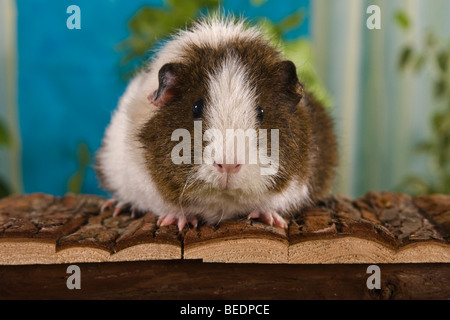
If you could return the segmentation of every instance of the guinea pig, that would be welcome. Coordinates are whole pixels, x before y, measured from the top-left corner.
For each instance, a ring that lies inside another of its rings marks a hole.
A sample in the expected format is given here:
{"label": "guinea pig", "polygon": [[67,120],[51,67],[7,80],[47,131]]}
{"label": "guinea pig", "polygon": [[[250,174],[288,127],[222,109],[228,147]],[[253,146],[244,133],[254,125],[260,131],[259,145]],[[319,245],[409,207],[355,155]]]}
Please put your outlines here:
{"label": "guinea pig", "polygon": [[[188,223],[196,227],[198,223],[215,224],[227,219],[249,217],[277,227],[288,228],[284,217],[291,216],[330,193],[337,160],[337,147],[332,120],[324,108],[300,83],[294,63],[285,59],[257,27],[249,27],[241,20],[216,16],[196,21],[190,29],[180,31],[163,44],[150,61],[130,82],[118,105],[107,128],[96,158],[96,169],[101,185],[114,195],[102,208],[113,207],[115,216],[127,207],[134,213],[152,213],[158,216],[158,226],[176,224],[181,231]],[[239,138],[245,147],[237,148]]]}

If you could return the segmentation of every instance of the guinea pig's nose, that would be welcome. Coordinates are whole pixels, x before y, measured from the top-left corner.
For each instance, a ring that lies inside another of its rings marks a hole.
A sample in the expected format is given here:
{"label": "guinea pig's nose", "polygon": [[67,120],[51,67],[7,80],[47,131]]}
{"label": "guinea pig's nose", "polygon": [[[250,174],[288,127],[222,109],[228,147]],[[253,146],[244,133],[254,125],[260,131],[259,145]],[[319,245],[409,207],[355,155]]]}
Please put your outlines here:
{"label": "guinea pig's nose", "polygon": [[242,166],[241,164],[220,164],[214,163],[214,165],[220,173],[235,174],[239,172]]}

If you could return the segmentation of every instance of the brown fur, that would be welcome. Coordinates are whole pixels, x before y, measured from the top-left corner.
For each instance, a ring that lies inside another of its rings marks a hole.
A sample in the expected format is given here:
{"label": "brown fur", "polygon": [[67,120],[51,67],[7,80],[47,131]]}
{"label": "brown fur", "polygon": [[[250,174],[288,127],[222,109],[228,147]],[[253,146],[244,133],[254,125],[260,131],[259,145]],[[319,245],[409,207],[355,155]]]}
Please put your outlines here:
{"label": "brown fur", "polygon": [[237,38],[232,41],[225,43],[218,48],[191,46],[186,49],[182,64],[177,70],[175,92],[179,93],[162,105],[153,117],[145,124],[137,138],[143,145],[147,166],[152,178],[166,201],[177,204],[181,193],[185,192],[187,200],[190,194],[196,194],[196,183],[183,191],[188,176],[197,165],[174,165],[171,160],[171,150],[179,141],[171,141],[171,133],[178,128],[185,128],[191,132],[192,158],[193,156],[194,123],[192,117],[192,106],[198,99],[203,98],[208,101],[206,83],[207,73],[217,69],[223,59],[231,54],[241,58],[248,70],[251,85],[257,89],[257,103],[264,109],[264,121],[260,129],[280,129],[280,164],[279,173],[272,191],[279,192],[286,188],[289,182],[295,177],[308,184],[312,200],[317,200],[325,196],[330,190],[337,159],[336,143],[331,119],[322,106],[304,91],[298,80],[291,63],[284,62],[279,52],[267,44],[262,38],[255,40]]}

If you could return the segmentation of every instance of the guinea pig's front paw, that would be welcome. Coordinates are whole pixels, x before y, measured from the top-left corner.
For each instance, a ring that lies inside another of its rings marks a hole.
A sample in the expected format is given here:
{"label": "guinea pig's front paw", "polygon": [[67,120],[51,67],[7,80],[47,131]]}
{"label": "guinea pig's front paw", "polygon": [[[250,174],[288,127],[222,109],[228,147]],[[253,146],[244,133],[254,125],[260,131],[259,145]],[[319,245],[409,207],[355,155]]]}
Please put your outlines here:
{"label": "guinea pig's front paw", "polygon": [[[102,205],[101,209],[101,213],[102,213],[106,210],[113,209],[113,215],[111,216],[115,217],[118,215],[127,208],[131,208],[129,207],[131,206],[124,202],[119,202],[115,199],[113,198],[108,200]],[[136,216],[136,212],[133,208],[131,211],[131,218],[135,218]]]}
{"label": "guinea pig's front paw", "polygon": [[176,225],[181,232],[187,223],[191,224],[194,228],[196,228],[198,224],[198,220],[196,216],[193,216],[187,217],[183,215],[180,216],[175,214],[172,214],[168,213],[170,214],[165,214],[160,216],[157,222],[158,227],[159,226],[163,226]]}
{"label": "guinea pig's front paw", "polygon": [[278,213],[274,212],[266,212],[257,210],[252,212],[248,215],[248,219],[258,219],[263,222],[272,226],[276,226],[278,227],[285,228],[285,230],[288,226],[286,222]]}

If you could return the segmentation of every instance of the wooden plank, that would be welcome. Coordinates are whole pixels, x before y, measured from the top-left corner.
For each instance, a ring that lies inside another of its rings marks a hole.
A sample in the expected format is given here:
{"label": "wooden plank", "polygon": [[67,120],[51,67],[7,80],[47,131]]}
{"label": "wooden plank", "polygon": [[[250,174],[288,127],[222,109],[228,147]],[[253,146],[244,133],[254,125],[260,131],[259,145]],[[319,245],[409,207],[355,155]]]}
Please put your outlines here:
{"label": "wooden plank", "polygon": [[446,195],[436,194],[438,195],[433,195],[414,198],[413,203],[418,207],[422,214],[426,217],[432,222],[440,232],[445,240],[450,241],[450,196]]}
{"label": "wooden plank", "polygon": [[87,195],[83,196],[69,195],[60,198],[38,193],[28,195],[16,195],[0,200],[0,264],[27,264],[56,263],[58,259],[55,250],[55,246],[58,239],[75,231],[87,222],[89,216],[98,213],[98,204],[104,200],[100,197]]}
{"label": "wooden plank", "polygon": [[112,217],[112,211],[106,211],[100,215],[100,209],[105,200],[101,197],[89,195],[73,195],[69,194],[62,197],[56,197],[39,193],[27,195],[16,195],[0,200],[0,264],[44,264],[74,262],[129,261],[138,260],[181,259],[181,243],[175,226],[157,230],[155,216],[150,215],[142,217],[136,220],[131,218],[129,214]]}
{"label": "wooden plank", "polygon": [[331,197],[325,200],[315,208],[306,210],[289,229],[289,263],[391,263],[450,262],[450,254],[448,242],[438,229],[427,217],[422,215],[409,196],[402,194],[370,192],[360,199],[353,201],[344,197]]}
{"label": "wooden plank", "polygon": [[179,233],[175,226],[158,228],[154,214],[133,219],[126,213],[113,217],[111,211],[99,212],[105,198],[87,195],[69,195],[58,197],[42,194],[18,195],[0,200],[0,264],[37,264],[182,259],[200,259],[206,262],[249,263],[333,264],[338,263],[417,263],[450,262],[449,212],[450,196],[441,195],[413,198],[407,195],[385,192],[370,192],[361,198],[353,200],[342,196],[332,196],[321,201],[315,207],[307,208],[289,220],[288,230],[270,226],[254,220],[242,219],[224,221],[216,226],[203,225],[195,229],[191,228]]}
{"label": "wooden plank", "polygon": [[0,299],[183,299],[191,300],[198,299],[270,299],[439,299],[450,299],[450,264],[380,264],[381,282],[381,289],[368,289],[366,283],[370,274],[367,274],[367,264],[310,265],[221,263],[206,263],[196,260],[173,260],[167,261],[80,263],[81,290],[69,290],[66,285],[68,264],[60,264],[33,266],[0,266]]}
{"label": "wooden plank", "polygon": [[130,214],[125,214],[112,217],[112,210],[108,210],[98,215],[90,217],[86,224],[73,233],[58,239],[56,246],[58,258],[58,262],[62,263],[69,262],[87,262],[120,261],[180,259],[181,259],[181,243],[178,238],[176,226],[172,226],[162,229],[157,228],[155,215],[146,215],[137,219],[131,218]]}
{"label": "wooden plank", "polygon": [[262,263],[288,263],[288,246],[289,244],[286,231],[280,228],[275,228],[267,225],[260,222],[246,219],[225,221],[218,226],[210,226],[206,225],[202,226],[197,230],[193,229],[188,230],[184,236],[184,259],[201,259],[206,262],[221,262]]}
{"label": "wooden plank", "polygon": [[114,250],[114,254],[110,257],[109,261],[124,261],[147,260],[159,260],[182,259],[182,242],[178,233],[177,227],[173,225],[163,228],[157,228],[157,218],[153,215],[144,215],[144,216],[132,222],[120,235],[115,242]]}

